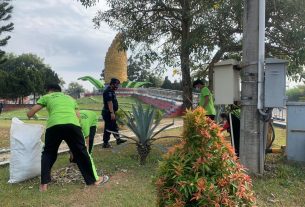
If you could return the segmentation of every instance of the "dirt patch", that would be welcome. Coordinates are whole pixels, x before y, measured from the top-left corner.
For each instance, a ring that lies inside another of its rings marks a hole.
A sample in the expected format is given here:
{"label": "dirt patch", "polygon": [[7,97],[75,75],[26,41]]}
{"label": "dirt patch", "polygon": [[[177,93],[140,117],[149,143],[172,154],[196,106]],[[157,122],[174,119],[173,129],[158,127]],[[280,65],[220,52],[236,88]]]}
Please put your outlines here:
{"label": "dirt patch", "polygon": [[[127,179],[127,174],[123,172],[119,172],[113,175],[110,175],[110,181],[105,184],[103,184],[99,186],[88,186],[84,185],[79,189],[75,190],[71,196],[64,198],[64,201],[65,205],[75,207],[84,207],[92,205],[100,199],[103,194],[103,192],[111,190],[114,186],[119,184],[125,180]],[[74,180],[69,183],[74,182]]]}
{"label": "dirt patch", "polygon": [[8,148],[9,146],[9,133],[10,129],[8,128],[0,128],[0,149],[3,148]]}

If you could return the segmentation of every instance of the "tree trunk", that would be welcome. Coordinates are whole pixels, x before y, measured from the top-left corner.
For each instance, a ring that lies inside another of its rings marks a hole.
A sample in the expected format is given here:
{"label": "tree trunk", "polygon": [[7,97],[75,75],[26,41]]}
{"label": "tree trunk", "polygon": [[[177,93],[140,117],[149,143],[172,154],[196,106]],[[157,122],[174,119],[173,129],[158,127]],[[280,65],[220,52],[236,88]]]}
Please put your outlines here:
{"label": "tree trunk", "polygon": [[183,98],[183,105],[184,109],[187,109],[192,108],[192,86],[190,72],[190,50],[189,46],[190,30],[191,20],[189,14],[190,10],[188,1],[184,1],[182,5],[183,10],[182,21],[182,34],[180,54],[181,66],[182,78]]}
{"label": "tree trunk", "polygon": [[261,131],[259,118],[259,114],[257,108],[257,104],[258,96],[257,92],[258,84],[257,85],[258,77],[258,41],[259,43],[258,34],[258,28],[259,0],[245,0],[244,25],[243,54],[243,63],[244,67],[242,70],[242,82],[241,105],[242,103],[241,112],[240,151],[240,162],[253,173],[261,173],[261,166],[263,165],[263,161],[260,155],[260,135]]}

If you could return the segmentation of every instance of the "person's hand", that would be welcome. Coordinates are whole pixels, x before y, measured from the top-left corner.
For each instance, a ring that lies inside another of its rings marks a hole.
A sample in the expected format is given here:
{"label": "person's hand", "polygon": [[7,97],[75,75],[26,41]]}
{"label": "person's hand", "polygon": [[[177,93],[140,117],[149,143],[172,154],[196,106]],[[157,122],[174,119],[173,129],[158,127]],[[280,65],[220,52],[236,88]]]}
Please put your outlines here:
{"label": "person's hand", "polygon": [[111,113],[111,120],[115,120],[115,114],[113,113]]}

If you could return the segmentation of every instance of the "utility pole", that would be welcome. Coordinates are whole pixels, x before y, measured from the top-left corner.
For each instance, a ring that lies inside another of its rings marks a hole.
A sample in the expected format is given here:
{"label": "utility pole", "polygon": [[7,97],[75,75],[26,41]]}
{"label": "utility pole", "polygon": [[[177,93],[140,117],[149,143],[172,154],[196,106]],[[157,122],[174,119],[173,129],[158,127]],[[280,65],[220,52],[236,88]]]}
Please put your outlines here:
{"label": "utility pole", "polygon": [[259,60],[259,51],[264,53],[264,48],[259,47],[259,42],[265,39],[260,40],[259,35],[259,25],[260,7],[265,0],[245,0],[244,16],[243,47],[243,68],[241,74],[242,80],[241,103],[241,126],[240,149],[240,161],[251,173],[263,173],[264,159],[264,143],[263,134],[264,136],[263,127],[263,123],[260,119],[260,113],[258,109],[262,103],[257,100],[262,98],[262,94],[258,95],[258,88],[262,83],[258,76],[264,75],[259,73],[259,67],[262,67],[261,57]]}

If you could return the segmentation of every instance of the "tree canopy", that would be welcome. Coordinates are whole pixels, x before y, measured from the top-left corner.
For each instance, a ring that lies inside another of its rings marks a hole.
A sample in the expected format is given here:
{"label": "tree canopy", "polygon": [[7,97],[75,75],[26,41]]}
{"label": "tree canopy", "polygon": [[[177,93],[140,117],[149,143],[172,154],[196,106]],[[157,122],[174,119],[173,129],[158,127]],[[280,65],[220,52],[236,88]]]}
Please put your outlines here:
{"label": "tree canopy", "polygon": [[70,84],[69,82],[68,89],[67,87],[66,93],[73,97],[77,99],[78,98],[80,98],[80,93],[84,92],[86,90],[83,87],[83,86],[76,82],[71,82]]}
{"label": "tree canopy", "polygon": [[[110,8],[104,12],[100,11],[94,19],[96,26],[99,26],[101,21],[105,21],[113,28],[123,33],[124,43],[123,47],[131,48],[135,45],[143,44],[141,52],[146,54],[145,57],[156,60],[157,52],[161,54],[158,60],[160,64],[171,66],[180,66],[182,73],[182,83],[184,95],[183,97],[184,107],[189,109],[192,105],[192,90],[190,72],[190,68],[191,64],[199,64],[203,61],[193,61],[193,59],[204,60],[209,48],[202,47],[202,45],[212,45],[208,41],[211,34],[209,30],[209,15],[214,13],[218,8],[222,0],[217,1],[204,0],[206,1],[198,0],[187,1],[185,0],[173,0],[164,2],[160,0],[153,1],[147,0],[106,0]],[[84,5],[90,6],[95,1],[85,0],[81,0]]]}
{"label": "tree canopy", "polygon": [[0,87],[0,97],[5,98],[10,98],[15,99],[15,98],[27,96],[31,94],[38,95],[42,95],[45,91],[45,86],[50,83],[61,83],[56,73],[49,66],[45,64],[41,58],[33,54],[24,54],[17,56],[13,54],[7,54],[3,57],[5,57],[6,61],[0,65],[0,82],[5,83],[5,87]]}
{"label": "tree canopy", "polygon": [[[11,19],[11,13],[12,15],[13,7],[6,1],[1,1],[0,4],[0,23],[1,21],[0,33],[1,37],[3,33],[10,32],[14,29],[14,24],[12,23],[5,24],[4,22],[5,22]],[[0,47],[7,45],[8,41],[11,37],[9,35],[7,36],[3,37],[5,38],[0,37]],[[0,49],[0,61],[4,61],[2,59],[5,53],[4,51]]]}
{"label": "tree canopy", "polygon": [[[213,67],[215,63],[224,58],[231,57],[238,57],[242,56],[243,14],[243,0],[218,0],[214,1],[208,0],[171,0],[167,1],[159,0],[107,0],[109,9],[105,11],[99,11],[97,15],[93,20],[98,28],[103,20],[115,30],[122,32],[124,40],[123,48],[134,48],[141,45],[142,49],[138,50],[144,57],[152,61],[158,60],[157,66],[164,65],[171,67],[175,67],[180,66],[181,70],[183,91],[184,107],[191,107],[191,81],[190,74],[191,70],[196,70],[199,76],[209,75],[210,86],[212,86]],[[305,62],[304,48],[305,40],[305,17],[304,13],[305,3],[303,0],[266,0],[266,56],[288,59],[290,61],[288,75],[295,79],[301,80],[305,77],[302,70],[302,66]],[[79,0],[86,6],[91,6],[97,1],[93,0]]]}

